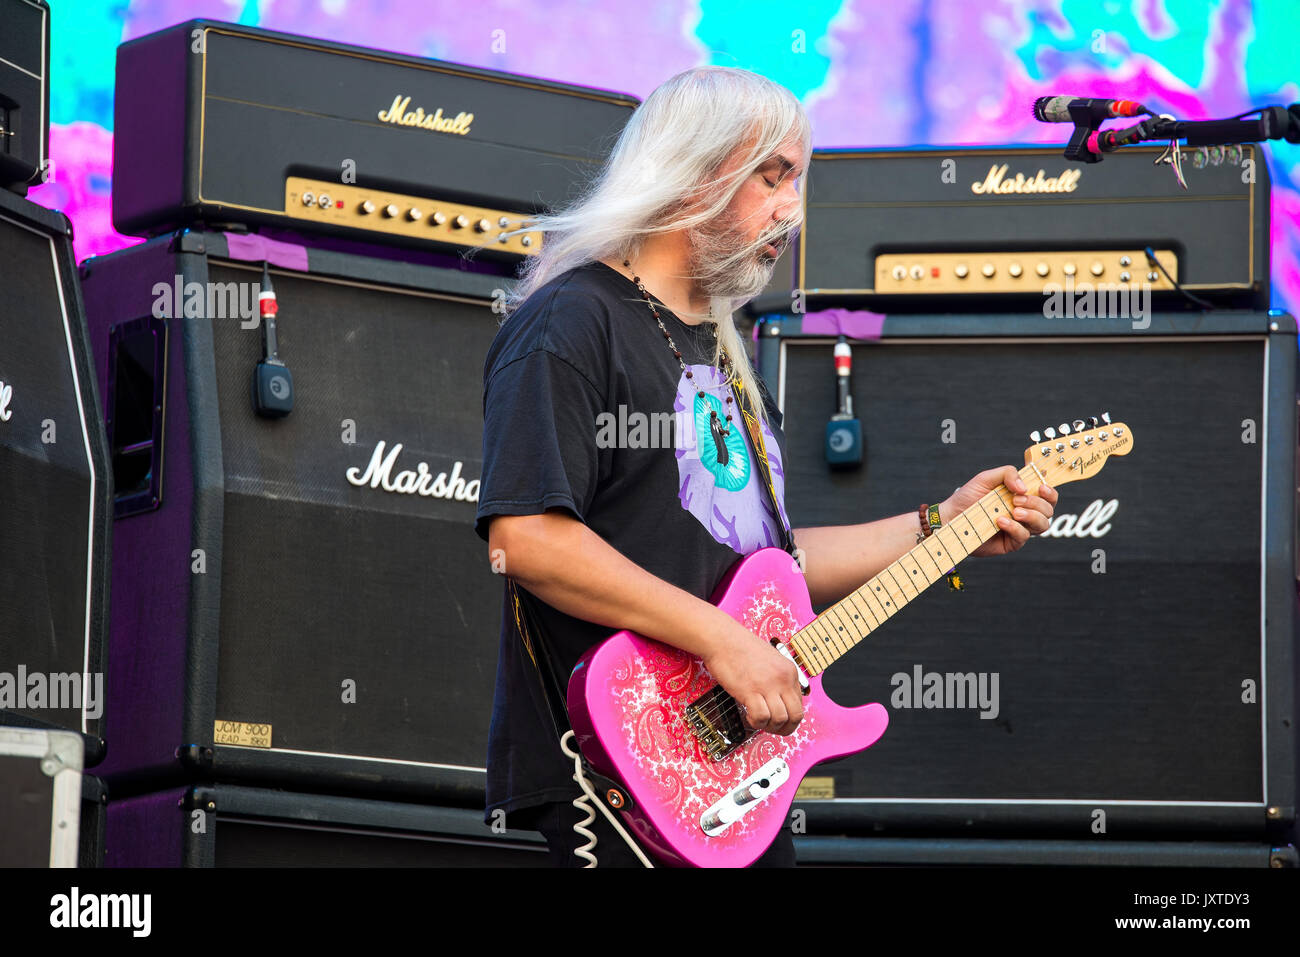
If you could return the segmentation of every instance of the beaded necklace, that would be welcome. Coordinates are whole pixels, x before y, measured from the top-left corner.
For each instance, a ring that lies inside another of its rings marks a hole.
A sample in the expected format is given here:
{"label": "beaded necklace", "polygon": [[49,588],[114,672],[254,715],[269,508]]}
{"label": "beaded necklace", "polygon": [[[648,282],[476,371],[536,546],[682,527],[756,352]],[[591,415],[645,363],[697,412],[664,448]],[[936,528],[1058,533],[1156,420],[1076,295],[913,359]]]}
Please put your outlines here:
{"label": "beaded necklace", "polygon": [[[634,274],[632,278],[652,312],[670,348],[677,359],[686,377],[694,383],[692,371],[687,368],[681,353],[677,348],[663,322],[652,300],[639,277]],[[726,426],[722,425],[715,410],[710,410],[711,426],[715,434],[726,437],[730,435],[733,416],[728,412],[725,416]],[[724,350],[721,350],[721,359],[724,373],[730,382],[732,375],[732,366],[731,361]],[[725,401],[729,407],[733,402],[732,395],[726,395]],[[697,389],[697,397],[705,398],[705,391]],[[631,271],[630,261],[625,259],[622,264]],[[716,340],[716,325],[713,325],[713,334]],[[710,319],[712,319],[712,306],[710,306]]]}

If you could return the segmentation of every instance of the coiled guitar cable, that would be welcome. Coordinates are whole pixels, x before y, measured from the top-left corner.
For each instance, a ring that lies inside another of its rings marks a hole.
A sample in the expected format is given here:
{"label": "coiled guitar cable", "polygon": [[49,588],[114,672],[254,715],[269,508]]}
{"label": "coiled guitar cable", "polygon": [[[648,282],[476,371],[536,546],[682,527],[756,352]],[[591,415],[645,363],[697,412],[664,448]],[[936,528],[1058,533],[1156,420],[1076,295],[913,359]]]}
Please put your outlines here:
{"label": "coiled guitar cable", "polygon": [[571,802],[572,806],[586,814],[586,818],[573,826],[576,834],[587,839],[587,843],[573,851],[576,856],[586,861],[585,868],[596,868],[598,863],[593,851],[597,843],[597,836],[587,827],[595,821],[594,807],[598,807],[610,823],[645,867],[650,868],[655,867],[624,829],[612,812],[595,792],[582,770],[582,756],[570,746],[575,738],[575,732],[569,729],[561,739],[561,747],[565,754],[573,758],[575,771],[572,777],[585,794]]}

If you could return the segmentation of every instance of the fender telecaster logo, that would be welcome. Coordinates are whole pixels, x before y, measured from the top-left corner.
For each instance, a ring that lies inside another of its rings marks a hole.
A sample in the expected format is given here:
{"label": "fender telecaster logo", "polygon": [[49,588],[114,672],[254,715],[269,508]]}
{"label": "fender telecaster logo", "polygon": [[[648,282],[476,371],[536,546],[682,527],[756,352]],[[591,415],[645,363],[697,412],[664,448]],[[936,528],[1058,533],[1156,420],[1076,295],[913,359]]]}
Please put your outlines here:
{"label": "fender telecaster logo", "polygon": [[1070,465],[1071,469],[1079,472],[1082,477],[1092,474],[1094,466],[1102,462],[1115,451],[1126,446],[1129,440],[1126,435],[1115,439],[1110,447],[1103,449],[1097,449],[1085,460],[1080,456],[1073,460]]}

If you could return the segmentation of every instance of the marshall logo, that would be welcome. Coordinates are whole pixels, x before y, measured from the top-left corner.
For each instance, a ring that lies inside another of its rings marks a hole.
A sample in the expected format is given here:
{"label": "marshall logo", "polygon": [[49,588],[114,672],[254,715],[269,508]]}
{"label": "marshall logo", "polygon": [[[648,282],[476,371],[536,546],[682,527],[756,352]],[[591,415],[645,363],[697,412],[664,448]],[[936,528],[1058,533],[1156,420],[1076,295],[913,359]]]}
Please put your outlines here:
{"label": "marshall logo", "polygon": [[432,131],[465,135],[469,133],[474,114],[461,112],[454,118],[444,118],[442,108],[438,108],[435,113],[427,113],[421,108],[408,112],[410,97],[398,93],[389,109],[378,111],[378,119],[384,122],[396,125],[416,127]]}
{"label": "marshall logo", "polygon": [[1041,535],[1045,537],[1102,538],[1112,529],[1111,520],[1118,508],[1118,502],[1115,498],[1105,501],[1095,499],[1079,514],[1059,513],[1055,515],[1048,530]]}
{"label": "marshall logo", "polygon": [[461,476],[462,462],[456,461],[450,474],[442,472],[435,475],[424,461],[419,462],[414,470],[404,470],[393,474],[396,458],[404,446],[398,442],[385,454],[386,443],[381,440],[377,444],[364,473],[356,467],[349,468],[346,473],[347,481],[355,486],[377,488],[393,493],[418,495],[472,502],[478,502],[480,479],[467,481]]}
{"label": "marshall logo", "polygon": [[1014,179],[1007,179],[1008,164],[993,165],[983,182],[975,182],[971,184],[971,191],[977,194],[1046,193],[1069,193],[1075,190],[1081,175],[1081,169],[1067,169],[1058,176],[1047,178],[1041,168],[1035,176],[1027,177],[1022,173],[1016,173]]}
{"label": "marshall logo", "polygon": [[12,417],[12,412],[9,407],[12,397],[13,390],[11,385],[0,380],[0,421],[7,421]]}

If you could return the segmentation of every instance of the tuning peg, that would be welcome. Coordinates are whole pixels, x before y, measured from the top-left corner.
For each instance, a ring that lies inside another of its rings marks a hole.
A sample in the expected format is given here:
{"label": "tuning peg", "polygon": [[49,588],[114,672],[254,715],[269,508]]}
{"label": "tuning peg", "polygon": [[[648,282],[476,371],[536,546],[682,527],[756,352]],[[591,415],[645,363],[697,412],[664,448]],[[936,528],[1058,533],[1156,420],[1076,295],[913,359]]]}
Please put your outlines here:
{"label": "tuning peg", "polygon": [[1070,426],[1066,423],[1062,423],[1059,427],[1060,435],[1064,436],[1070,434]]}
{"label": "tuning peg", "polygon": [[1084,430],[1086,426],[1085,427],[1085,422],[1081,419],[1076,419],[1073,423],[1073,428],[1076,433]]}
{"label": "tuning peg", "polygon": [[1089,426],[1094,429],[1099,426],[1099,420],[1097,416],[1092,416],[1089,420]]}
{"label": "tuning peg", "polygon": [[1040,444],[1042,440],[1041,433],[1037,430],[1030,433],[1031,441],[1036,444]]}
{"label": "tuning peg", "polygon": [[1101,418],[1104,423],[1108,425],[1111,424],[1111,420],[1109,412],[1103,412]]}
{"label": "tuning peg", "polygon": [[1056,437],[1056,432],[1053,428],[1049,427],[1045,429],[1044,433],[1047,439],[1052,439]]}

